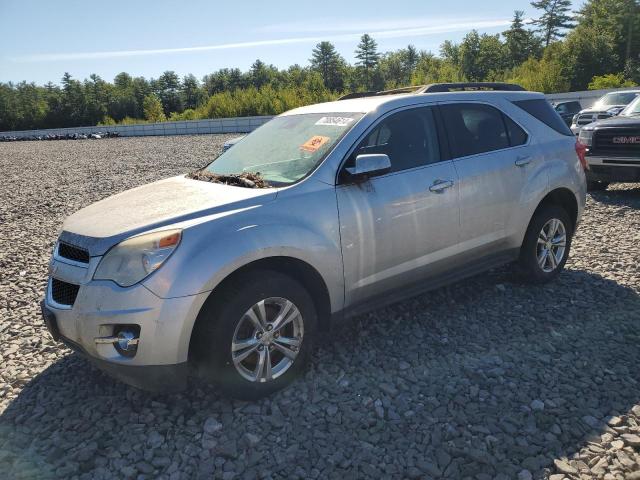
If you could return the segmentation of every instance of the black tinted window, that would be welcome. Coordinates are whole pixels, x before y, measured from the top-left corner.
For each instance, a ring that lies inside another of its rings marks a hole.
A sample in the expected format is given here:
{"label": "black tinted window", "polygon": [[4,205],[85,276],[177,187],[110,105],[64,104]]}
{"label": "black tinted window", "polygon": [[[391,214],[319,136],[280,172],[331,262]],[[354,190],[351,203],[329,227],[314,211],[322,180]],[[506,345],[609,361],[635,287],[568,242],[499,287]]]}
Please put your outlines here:
{"label": "black tinted window", "polygon": [[488,152],[509,147],[509,139],[502,116],[500,111],[488,105],[459,103],[461,104],[449,104],[441,107],[453,156],[460,157]]}
{"label": "black tinted window", "polygon": [[528,137],[525,131],[509,117],[507,115],[503,115],[509,136],[510,144],[512,146],[517,146],[522,145],[526,143]]}
{"label": "black tinted window", "polygon": [[528,100],[514,101],[513,103],[554,130],[564,135],[572,136],[574,135],[562,119],[549,103],[546,99],[532,99]]}
{"label": "black tinted window", "polygon": [[374,153],[387,154],[390,159],[393,171],[400,171],[440,161],[440,152],[436,127],[432,110],[428,107],[404,111],[393,115],[381,122],[362,142],[356,150],[349,163],[352,166],[356,155]]}

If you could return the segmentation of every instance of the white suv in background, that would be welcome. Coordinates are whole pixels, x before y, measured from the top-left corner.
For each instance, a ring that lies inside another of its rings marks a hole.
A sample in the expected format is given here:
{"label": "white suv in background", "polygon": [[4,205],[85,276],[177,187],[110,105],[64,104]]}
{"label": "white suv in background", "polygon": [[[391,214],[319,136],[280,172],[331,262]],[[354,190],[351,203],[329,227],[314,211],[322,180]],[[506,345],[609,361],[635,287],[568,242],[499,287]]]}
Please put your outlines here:
{"label": "white suv in background", "polygon": [[514,261],[523,279],[535,283],[549,282],[563,270],[585,203],[584,149],[543,96],[509,84],[439,84],[371,94],[354,94],[343,100],[299,108],[278,116],[244,138],[202,170],[145,185],[102,200],[75,213],[65,221],[53,255],[43,314],[51,334],[113,375],[136,386],[156,390],[185,387],[188,374],[200,376],[239,398],[257,398],[289,384],[306,367],[315,334],[342,319]]}

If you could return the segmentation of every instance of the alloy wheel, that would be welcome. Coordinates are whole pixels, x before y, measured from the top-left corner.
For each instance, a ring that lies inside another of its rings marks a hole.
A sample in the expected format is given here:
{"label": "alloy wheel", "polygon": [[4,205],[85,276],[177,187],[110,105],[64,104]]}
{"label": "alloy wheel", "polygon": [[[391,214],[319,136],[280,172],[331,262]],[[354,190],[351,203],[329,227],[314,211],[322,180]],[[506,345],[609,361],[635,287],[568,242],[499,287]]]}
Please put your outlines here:
{"label": "alloy wheel", "polygon": [[537,261],[540,268],[546,273],[551,273],[557,268],[564,259],[567,242],[567,237],[565,225],[558,219],[552,218],[544,225],[538,236],[537,245]]}
{"label": "alloy wheel", "polygon": [[287,299],[279,297],[271,297],[255,303],[240,319],[234,333],[231,348],[233,364],[240,375],[251,382],[267,382],[277,378],[285,373],[294,363],[300,351],[304,334],[304,324],[302,316],[297,306]]}

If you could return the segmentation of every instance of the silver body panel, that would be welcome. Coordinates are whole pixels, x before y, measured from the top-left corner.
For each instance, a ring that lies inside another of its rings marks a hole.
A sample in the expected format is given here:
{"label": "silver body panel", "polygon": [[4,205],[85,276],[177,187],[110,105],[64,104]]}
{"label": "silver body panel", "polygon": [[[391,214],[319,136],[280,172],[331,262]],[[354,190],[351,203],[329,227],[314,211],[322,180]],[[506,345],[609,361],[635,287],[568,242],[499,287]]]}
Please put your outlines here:
{"label": "silver body panel", "polygon": [[[329,294],[331,313],[337,313],[391,291],[488,256],[520,248],[531,216],[542,199],[554,188],[566,188],[575,194],[581,215],[585,202],[585,180],[574,150],[575,139],[554,132],[510,103],[510,99],[545,98],[529,92],[464,92],[454,93],[376,97],[309,106],[286,113],[337,112],[361,112],[365,114],[309,176],[288,188],[246,189],[175,177],[115,195],[75,213],[64,224],[61,240],[88,249],[92,259],[82,267],[55,256],[51,263],[52,277],[81,286],[73,308],[65,308],[52,301],[49,287],[45,305],[55,313],[63,335],[81,346],[90,356],[111,362],[135,365],[162,365],[186,362],[191,334],[197,315],[207,297],[229,274],[254,261],[272,257],[291,257],[304,262],[321,274]],[[449,160],[403,171],[385,174],[361,184],[338,184],[338,173],[348,153],[381,117],[396,110],[453,101],[483,101],[505,112],[529,133],[528,144],[485,154]],[[112,282],[92,280],[102,256],[118,242],[140,233],[171,228],[183,228],[181,244],[161,268],[133,287],[123,288]],[[119,356],[112,345],[95,344],[94,338],[112,335],[113,325],[131,323],[141,326],[139,350],[133,359]],[[429,190],[437,181],[451,181],[450,187],[440,191]]]}

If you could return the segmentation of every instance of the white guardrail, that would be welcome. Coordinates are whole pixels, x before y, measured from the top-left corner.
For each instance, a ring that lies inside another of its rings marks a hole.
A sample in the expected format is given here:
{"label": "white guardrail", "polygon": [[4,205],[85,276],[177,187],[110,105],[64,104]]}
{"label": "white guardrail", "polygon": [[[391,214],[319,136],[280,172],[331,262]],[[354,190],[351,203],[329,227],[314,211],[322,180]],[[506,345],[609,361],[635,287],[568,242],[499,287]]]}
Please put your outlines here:
{"label": "white guardrail", "polygon": [[[144,124],[61,128],[57,129],[49,129],[0,132],[0,136],[30,137],[35,136],[78,134],[87,134],[101,132],[116,132],[122,137],[135,136],[193,135],[200,134],[248,133],[270,120],[273,116],[257,116],[253,117],[246,117],[167,122]],[[606,93],[622,89],[608,89],[600,90],[551,94],[546,96],[549,101],[554,102],[579,100],[583,108],[588,108],[600,97]]]}
{"label": "white guardrail", "polygon": [[78,134],[87,134],[101,132],[117,132],[121,137],[136,136],[195,135],[200,134],[243,133],[250,132],[270,120],[273,116],[258,116],[254,117],[247,117],[182,121],[167,122],[127,125],[95,126],[89,127],[75,127],[51,129],[32,130],[0,132],[0,136],[28,137],[35,136]]}

